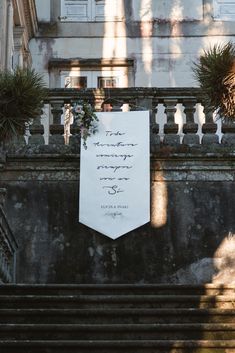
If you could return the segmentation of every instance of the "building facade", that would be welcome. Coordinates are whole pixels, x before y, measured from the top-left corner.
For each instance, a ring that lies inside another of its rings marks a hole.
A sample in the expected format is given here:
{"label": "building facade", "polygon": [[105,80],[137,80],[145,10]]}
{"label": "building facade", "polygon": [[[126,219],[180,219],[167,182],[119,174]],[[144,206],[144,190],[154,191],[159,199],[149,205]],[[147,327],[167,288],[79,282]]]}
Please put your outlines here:
{"label": "building facade", "polygon": [[[235,220],[234,216],[235,194],[235,158],[234,153],[235,139],[234,126],[222,125],[223,139],[219,140],[216,125],[209,113],[199,122],[195,113],[202,105],[193,78],[191,66],[203,51],[215,43],[223,43],[234,40],[234,0],[195,0],[191,1],[119,0],[39,0],[35,2],[27,0],[11,1],[1,1],[1,69],[12,69],[15,65],[25,66],[30,65],[43,75],[49,87],[44,112],[50,111],[51,115],[44,124],[47,130],[42,127],[39,116],[30,128],[30,137],[27,146],[23,138],[15,147],[0,154],[0,187],[7,190],[7,199],[4,208],[19,246],[16,267],[16,281],[23,283],[182,283],[234,283]],[[120,110],[123,103],[147,108],[156,114],[151,114],[151,221],[143,226],[114,242],[78,222],[79,164],[79,142],[76,130],[71,131],[72,143],[65,146],[63,137],[64,127],[62,120],[64,104],[73,104],[76,99],[91,101],[101,107],[108,95],[116,104],[115,110]],[[11,280],[14,256],[5,256],[1,266],[6,270],[3,277]],[[107,88],[103,90],[66,90],[65,87],[84,88],[88,87]],[[42,139],[43,134],[49,138],[49,145]],[[114,86],[124,88],[111,90]],[[183,134],[179,139],[180,128]]]}
{"label": "building facade", "polygon": [[216,43],[223,43],[234,40],[235,0],[194,0],[189,2],[185,0],[167,0],[163,1],[147,0],[101,0],[50,0],[36,0],[39,25],[39,31],[37,35],[29,44],[33,59],[33,66],[45,75],[46,81],[50,87],[75,87],[80,88],[91,87],[95,88],[110,87],[181,87],[197,85],[192,74],[192,64],[204,50]]}
{"label": "building facade", "polygon": [[143,0],[32,0],[2,0],[0,4],[0,69],[7,69],[32,65],[36,70],[43,74],[49,87],[101,88],[106,87],[189,87],[197,85],[192,74],[192,64],[204,50],[216,43],[222,44],[234,40],[235,0],[194,0],[190,2],[183,0],[166,1]]}

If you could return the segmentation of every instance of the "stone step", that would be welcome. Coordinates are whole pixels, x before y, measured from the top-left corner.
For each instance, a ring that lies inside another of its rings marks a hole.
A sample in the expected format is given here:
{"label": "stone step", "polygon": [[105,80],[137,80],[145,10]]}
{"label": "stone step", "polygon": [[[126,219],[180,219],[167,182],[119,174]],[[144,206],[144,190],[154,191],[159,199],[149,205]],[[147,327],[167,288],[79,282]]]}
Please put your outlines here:
{"label": "stone step", "polygon": [[160,285],[121,285],[0,285],[0,353],[95,353],[185,353],[235,353],[235,295],[234,286],[220,286],[208,285],[204,286]]}
{"label": "stone step", "polygon": [[7,308],[77,308],[109,308],[113,307],[120,308],[132,308],[136,307],[143,308],[210,308],[233,309],[235,308],[235,295],[217,296],[213,295],[209,296],[187,295],[106,295],[23,295],[0,295],[0,306]]}
{"label": "stone step", "polygon": [[98,340],[100,341],[92,340],[71,341],[69,340],[63,341],[53,340],[47,341],[39,340],[35,341],[25,340],[0,340],[0,352],[3,353],[69,353],[110,353],[108,352],[116,353],[164,353],[235,353],[235,340],[186,340],[129,340],[125,341],[115,340]]}
{"label": "stone step", "polygon": [[81,325],[69,324],[65,325],[55,324],[30,324],[24,325],[8,324],[0,325],[0,339],[5,340],[13,338],[19,340],[104,340],[153,340],[198,340],[202,339],[207,340],[235,340],[235,324],[205,324],[199,323],[197,324],[105,324],[85,324]]}
{"label": "stone step", "polygon": [[116,294],[129,295],[133,294],[135,295],[139,294],[146,295],[198,295],[235,295],[235,286],[207,284],[203,285],[184,285],[162,284],[58,284],[16,284],[18,285],[10,284],[0,286],[0,294],[5,295],[10,295],[13,293],[16,295],[74,295],[92,295],[110,294],[108,295]]}
{"label": "stone step", "polygon": [[110,323],[110,324],[129,323],[202,323],[235,323],[235,309],[194,309],[190,308],[186,309],[173,309],[129,308],[121,309],[123,308],[111,309],[107,308],[103,309],[59,309],[43,308],[45,309],[0,309],[0,323],[28,324],[32,323],[39,324],[47,323],[68,324],[77,324],[92,323],[96,324],[101,323],[105,324]]}

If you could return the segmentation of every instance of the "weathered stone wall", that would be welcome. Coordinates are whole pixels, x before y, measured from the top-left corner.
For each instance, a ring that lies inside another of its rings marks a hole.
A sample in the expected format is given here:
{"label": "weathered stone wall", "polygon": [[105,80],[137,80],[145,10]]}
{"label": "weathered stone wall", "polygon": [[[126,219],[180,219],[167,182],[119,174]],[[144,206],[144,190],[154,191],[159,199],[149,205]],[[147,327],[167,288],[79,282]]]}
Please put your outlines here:
{"label": "weathered stone wall", "polygon": [[[13,282],[15,281],[15,265],[16,255],[17,243],[11,230],[9,226],[7,218],[5,212],[5,205],[6,189],[0,187],[0,283]],[[1,158],[0,161],[1,163]]]}
{"label": "weathered stone wall", "polygon": [[191,149],[185,146],[178,147],[178,151],[169,147],[162,147],[151,159],[152,172],[151,207],[151,222],[129,233],[114,241],[92,230],[78,222],[79,172],[79,154],[70,153],[68,145],[56,150],[51,145],[33,149],[29,146],[18,152],[8,153],[0,173],[0,187],[7,187],[6,210],[11,226],[19,244],[17,259],[17,282],[36,283],[123,283],[129,282],[144,283],[158,282],[183,283],[195,283],[214,282],[233,283],[235,276],[235,219],[234,215],[235,195],[235,156],[231,149],[221,146],[206,151],[201,147]]}

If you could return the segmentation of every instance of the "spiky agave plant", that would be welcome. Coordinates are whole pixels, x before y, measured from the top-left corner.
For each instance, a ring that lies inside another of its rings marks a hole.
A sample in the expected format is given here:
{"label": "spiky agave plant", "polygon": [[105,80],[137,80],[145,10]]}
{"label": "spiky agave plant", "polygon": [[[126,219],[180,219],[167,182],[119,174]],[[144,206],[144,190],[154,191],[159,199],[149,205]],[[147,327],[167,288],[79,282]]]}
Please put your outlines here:
{"label": "spiky agave plant", "polygon": [[35,72],[35,70],[17,68],[14,72],[6,71],[0,72],[0,143],[10,139],[14,136],[20,135],[24,132],[26,124],[32,122],[32,120],[38,116],[42,102],[46,95],[46,91],[42,76]]}
{"label": "spiky agave plant", "polygon": [[227,118],[232,121],[235,120],[235,45],[231,42],[224,45],[215,45],[208,50],[204,51],[203,55],[201,55],[198,62],[194,64],[193,69],[195,77],[199,83],[202,91],[205,106],[208,111],[217,111],[218,115],[223,119]]}

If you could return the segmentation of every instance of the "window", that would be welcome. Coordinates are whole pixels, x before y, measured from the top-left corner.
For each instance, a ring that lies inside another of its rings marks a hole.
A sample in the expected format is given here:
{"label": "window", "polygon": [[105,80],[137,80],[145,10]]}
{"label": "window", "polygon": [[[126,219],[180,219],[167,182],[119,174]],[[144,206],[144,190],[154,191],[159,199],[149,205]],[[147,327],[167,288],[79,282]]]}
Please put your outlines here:
{"label": "window", "polygon": [[61,21],[82,21],[80,22],[93,21],[116,20],[120,19],[120,9],[118,9],[118,2],[121,0],[61,0],[61,18],[60,16]]}
{"label": "window", "polygon": [[134,61],[131,59],[122,58],[108,59],[92,58],[94,59],[82,59],[72,58],[68,59],[56,58],[51,58],[48,64],[50,75],[50,86],[56,87],[75,88],[81,89],[86,88],[103,88],[126,87],[134,87]]}
{"label": "window", "polygon": [[87,78],[86,76],[72,77],[74,76],[67,76],[65,80],[65,88],[73,88],[82,89],[87,88]]}
{"label": "window", "polygon": [[113,88],[118,87],[118,79],[113,77],[98,77],[98,88]]}
{"label": "window", "polygon": [[61,76],[62,80],[61,85],[66,88],[76,88],[80,89],[87,88],[111,88],[120,87],[120,81],[124,87],[124,81],[125,73],[119,70],[117,71],[106,70],[104,71],[84,71],[76,72],[76,71],[68,73],[69,72],[61,72]]}
{"label": "window", "polygon": [[235,0],[213,0],[214,10],[214,18],[215,20],[230,21],[234,21],[235,19]]}

